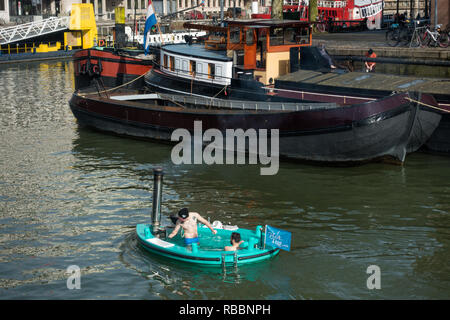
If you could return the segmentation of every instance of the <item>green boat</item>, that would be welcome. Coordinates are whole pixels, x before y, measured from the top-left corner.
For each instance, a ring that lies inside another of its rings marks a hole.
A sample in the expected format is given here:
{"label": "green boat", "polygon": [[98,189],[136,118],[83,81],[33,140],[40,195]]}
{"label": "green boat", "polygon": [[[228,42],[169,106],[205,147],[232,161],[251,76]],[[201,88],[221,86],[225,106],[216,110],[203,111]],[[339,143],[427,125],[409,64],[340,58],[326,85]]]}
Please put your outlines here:
{"label": "green boat", "polygon": [[[217,232],[214,236],[208,227],[200,223],[197,224],[197,231],[199,243],[195,243],[185,246],[183,237],[179,233],[172,238],[167,238],[168,230],[172,227],[164,227],[160,226],[161,216],[162,182],[164,174],[162,168],[153,168],[154,180],[152,211],[152,220],[151,224],[137,224],[136,229],[137,238],[140,245],[146,250],[152,253],[162,256],[180,261],[204,265],[219,266],[225,267],[230,264],[235,266],[262,261],[273,257],[278,254],[280,249],[272,246],[265,243],[265,234],[262,227],[258,225],[254,231],[233,226],[225,226],[218,221],[213,222],[212,227]],[[233,232],[239,233],[242,241],[237,251],[226,251],[225,246],[230,246],[230,239]],[[171,221],[175,224],[177,221]]]}
{"label": "green boat", "polygon": [[[137,224],[136,229],[137,237],[140,244],[147,251],[176,260],[203,265],[220,266],[234,265],[234,266],[257,262],[269,259],[277,255],[280,249],[268,245],[264,245],[264,234],[261,226],[257,226],[255,230],[244,229],[235,227],[231,228],[224,227],[216,228],[217,234],[213,235],[209,229],[202,224],[198,224],[198,236],[200,243],[199,245],[195,243],[188,246],[184,245],[183,239],[179,234],[171,239],[168,238],[158,233],[159,237],[152,234],[153,226],[150,224]],[[240,245],[240,249],[236,251],[225,251],[224,247],[230,244],[231,232],[238,232],[244,242]]]}

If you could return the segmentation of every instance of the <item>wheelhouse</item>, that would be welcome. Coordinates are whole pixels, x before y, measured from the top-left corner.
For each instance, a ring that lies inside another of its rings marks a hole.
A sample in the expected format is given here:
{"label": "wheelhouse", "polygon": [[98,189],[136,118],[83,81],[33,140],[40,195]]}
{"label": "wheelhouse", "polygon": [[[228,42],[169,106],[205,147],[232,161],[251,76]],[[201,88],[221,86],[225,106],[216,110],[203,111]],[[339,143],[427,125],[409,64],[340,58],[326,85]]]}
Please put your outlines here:
{"label": "wheelhouse", "polygon": [[251,77],[265,84],[271,84],[278,76],[286,74],[290,72],[292,63],[298,63],[299,59],[300,47],[311,45],[311,28],[309,23],[299,21],[279,20],[238,20],[228,22],[227,39],[227,49],[228,55],[232,54],[235,68],[234,74],[237,78],[244,77]]}
{"label": "wheelhouse", "polygon": [[231,85],[231,79],[256,79],[265,85],[273,83],[277,77],[291,72],[291,65],[299,63],[300,47],[311,45],[311,29],[310,24],[301,21],[253,20],[227,21],[227,27],[216,27],[198,24],[186,23],[184,27],[201,30],[207,30],[211,33],[204,45],[191,44],[166,45],[161,48],[161,70],[165,72],[182,78],[222,85]]}

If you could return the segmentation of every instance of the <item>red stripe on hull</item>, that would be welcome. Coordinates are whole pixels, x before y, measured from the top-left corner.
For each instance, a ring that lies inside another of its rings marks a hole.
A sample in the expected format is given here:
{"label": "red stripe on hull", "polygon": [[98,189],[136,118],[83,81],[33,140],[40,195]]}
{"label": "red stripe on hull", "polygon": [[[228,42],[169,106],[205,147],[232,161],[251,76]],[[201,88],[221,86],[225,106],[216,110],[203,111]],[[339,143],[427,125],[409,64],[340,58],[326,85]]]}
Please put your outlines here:
{"label": "red stripe on hull", "polygon": [[[101,61],[102,71],[100,76],[109,77],[117,77],[118,74],[123,74],[139,76],[144,74],[152,68],[148,60],[143,61],[138,59],[120,56],[112,53],[95,50],[90,50],[90,56],[88,50],[83,50],[74,55],[75,60],[74,63],[76,76],[80,75],[80,70],[83,70],[83,66],[87,64],[88,58],[92,64],[99,64],[99,60]],[[107,60],[121,60],[117,62]],[[142,65],[138,63],[142,61]]]}

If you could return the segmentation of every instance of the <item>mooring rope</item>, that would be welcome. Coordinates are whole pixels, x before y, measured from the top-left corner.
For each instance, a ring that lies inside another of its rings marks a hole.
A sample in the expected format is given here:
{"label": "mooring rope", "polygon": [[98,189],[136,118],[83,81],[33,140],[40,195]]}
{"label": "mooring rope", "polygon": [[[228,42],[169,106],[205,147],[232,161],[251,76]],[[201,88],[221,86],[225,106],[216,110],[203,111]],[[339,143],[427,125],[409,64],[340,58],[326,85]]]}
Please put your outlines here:
{"label": "mooring rope", "polygon": [[415,100],[408,97],[405,97],[405,99],[410,100],[408,101],[413,102],[424,106],[438,110],[443,112],[450,113],[450,110],[448,110],[437,107],[424,103],[420,101]]}
{"label": "mooring rope", "polygon": [[[99,96],[101,93],[105,93],[116,90],[117,89],[132,83],[135,81],[136,81],[146,75],[147,72],[143,74],[132,80],[128,82],[123,84],[116,87],[101,91],[98,92]],[[84,97],[87,95],[85,94],[81,94],[79,95]]]}
{"label": "mooring rope", "polygon": [[228,85],[225,85],[218,93],[211,98],[211,99],[216,98],[224,89],[225,91]]}

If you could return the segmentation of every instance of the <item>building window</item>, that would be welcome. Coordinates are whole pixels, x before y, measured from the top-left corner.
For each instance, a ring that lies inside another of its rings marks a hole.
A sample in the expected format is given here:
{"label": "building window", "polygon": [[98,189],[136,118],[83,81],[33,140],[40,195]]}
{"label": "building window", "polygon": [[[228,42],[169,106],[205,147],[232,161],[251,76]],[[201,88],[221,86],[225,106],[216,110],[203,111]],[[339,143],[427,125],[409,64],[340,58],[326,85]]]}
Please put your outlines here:
{"label": "building window", "polygon": [[146,9],[146,0],[141,0],[141,9]]}
{"label": "building window", "polygon": [[127,0],[127,9],[131,9],[131,0]]}
{"label": "building window", "polygon": [[5,2],[4,1],[6,0],[0,0],[0,11],[5,11]]}
{"label": "building window", "polygon": [[[10,16],[15,16],[19,15],[18,8],[19,4],[17,3],[20,2],[21,11],[21,15],[41,15],[42,13],[42,4],[41,6],[42,1],[40,0],[9,0],[9,13]],[[8,0],[0,0],[0,10],[2,11],[6,11],[6,1],[8,1]],[[59,10],[59,6],[57,6],[55,10]]]}

